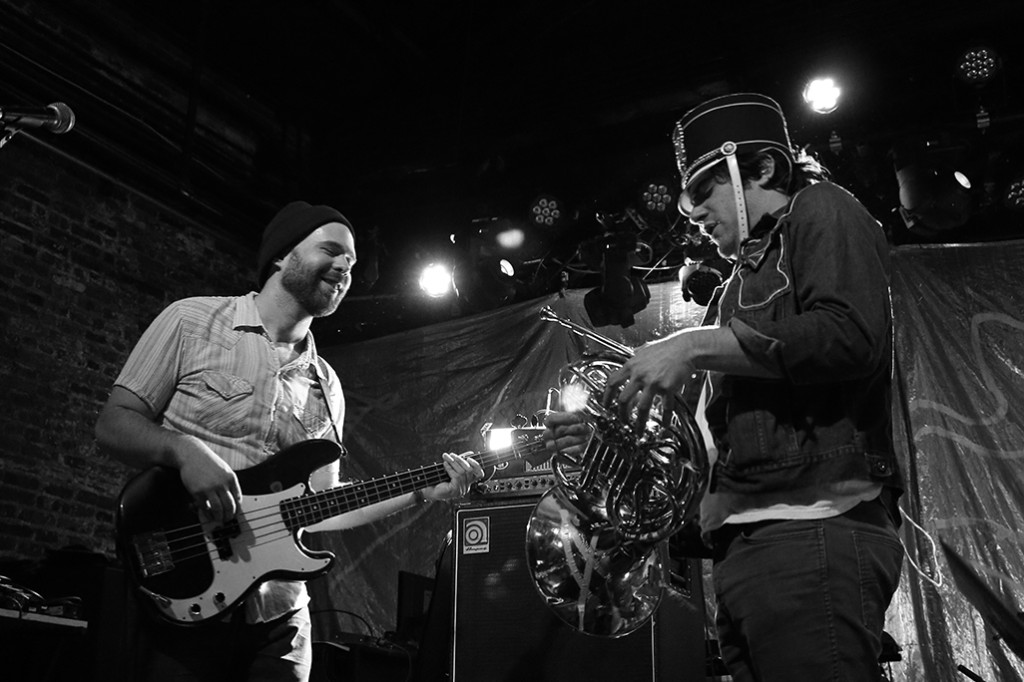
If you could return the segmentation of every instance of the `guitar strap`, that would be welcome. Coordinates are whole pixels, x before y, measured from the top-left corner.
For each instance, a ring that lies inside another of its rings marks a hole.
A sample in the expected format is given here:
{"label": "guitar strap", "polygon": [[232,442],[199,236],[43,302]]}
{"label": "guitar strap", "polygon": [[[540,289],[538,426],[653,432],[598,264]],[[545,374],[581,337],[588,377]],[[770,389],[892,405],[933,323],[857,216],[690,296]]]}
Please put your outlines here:
{"label": "guitar strap", "polygon": [[[341,452],[341,457],[345,457],[347,452],[343,443],[335,414],[329,396],[326,386],[323,381],[322,376],[323,372],[315,371],[317,379],[330,421],[336,443],[339,445]],[[317,357],[315,361],[319,362],[321,358]]]}

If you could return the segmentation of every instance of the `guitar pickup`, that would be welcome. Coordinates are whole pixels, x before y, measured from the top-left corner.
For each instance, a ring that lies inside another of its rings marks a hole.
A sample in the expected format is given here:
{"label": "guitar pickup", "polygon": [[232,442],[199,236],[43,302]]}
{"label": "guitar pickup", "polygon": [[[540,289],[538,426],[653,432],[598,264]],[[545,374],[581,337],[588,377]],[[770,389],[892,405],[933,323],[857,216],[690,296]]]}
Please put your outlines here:
{"label": "guitar pickup", "polygon": [[172,571],[175,566],[170,546],[163,532],[155,532],[136,535],[133,542],[133,546],[142,576],[147,578]]}
{"label": "guitar pickup", "polygon": [[234,553],[230,541],[240,535],[241,531],[237,518],[233,518],[228,522],[215,528],[211,534],[211,538],[216,549],[220,560],[225,561],[230,559]]}

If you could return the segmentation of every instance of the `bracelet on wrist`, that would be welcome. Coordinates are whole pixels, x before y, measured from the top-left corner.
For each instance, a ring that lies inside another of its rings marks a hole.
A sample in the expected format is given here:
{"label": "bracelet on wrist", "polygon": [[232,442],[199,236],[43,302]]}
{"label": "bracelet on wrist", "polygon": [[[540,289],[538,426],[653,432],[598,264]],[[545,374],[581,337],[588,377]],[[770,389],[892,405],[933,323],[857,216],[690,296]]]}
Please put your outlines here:
{"label": "bracelet on wrist", "polygon": [[428,502],[422,490],[418,489],[413,492],[414,506],[420,506]]}

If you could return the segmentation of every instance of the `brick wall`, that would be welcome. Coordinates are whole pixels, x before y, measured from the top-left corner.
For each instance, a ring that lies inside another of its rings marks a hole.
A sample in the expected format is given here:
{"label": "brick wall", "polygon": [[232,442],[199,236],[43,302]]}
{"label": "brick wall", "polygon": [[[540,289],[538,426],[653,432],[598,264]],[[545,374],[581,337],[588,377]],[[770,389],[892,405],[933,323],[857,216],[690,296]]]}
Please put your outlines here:
{"label": "brick wall", "polygon": [[144,327],[168,302],[189,295],[242,293],[252,288],[254,245],[188,218],[188,205],[170,208],[59,152],[60,139],[43,142],[21,134],[0,151],[0,560],[42,558],[48,550],[76,546],[113,556],[112,528],[116,496],[130,470],[98,452],[93,435],[94,421],[117,373]]}

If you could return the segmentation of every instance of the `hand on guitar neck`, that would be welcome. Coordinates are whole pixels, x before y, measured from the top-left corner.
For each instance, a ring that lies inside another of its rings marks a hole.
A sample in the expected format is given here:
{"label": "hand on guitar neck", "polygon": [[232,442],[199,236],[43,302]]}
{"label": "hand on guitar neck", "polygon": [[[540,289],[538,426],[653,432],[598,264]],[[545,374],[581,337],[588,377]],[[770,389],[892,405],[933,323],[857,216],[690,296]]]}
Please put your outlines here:
{"label": "hand on guitar neck", "polygon": [[243,495],[235,516],[229,522],[213,522],[197,511],[193,495],[185,489],[177,469],[156,466],[139,474],[126,485],[120,496],[117,512],[117,532],[119,552],[133,581],[163,619],[180,624],[199,624],[235,608],[259,583],[272,578],[307,579],[327,571],[335,558],[331,553],[310,551],[301,544],[301,530],[322,528],[328,519],[355,514],[368,507],[382,508],[389,500],[400,506],[417,490],[429,491],[433,499],[448,499],[466,491],[471,480],[482,475],[484,469],[522,458],[532,462],[545,460],[544,442],[535,434],[505,450],[475,453],[467,457],[446,455],[442,462],[319,491],[309,489],[310,474],[338,459],[340,448],[328,440],[312,440],[298,443],[255,466],[235,472]]}
{"label": "hand on guitar neck", "polygon": [[484,472],[479,463],[473,458],[473,452],[465,452],[461,454],[449,453],[443,453],[441,464],[449,479],[436,485],[415,492],[422,495],[423,501],[440,501],[460,498],[466,495],[474,483],[484,477]]}
{"label": "hand on guitar neck", "polygon": [[[351,510],[345,513],[327,518],[320,522],[305,529],[311,532],[319,532],[348,529],[379,520],[391,514],[426,501],[436,501],[456,499],[462,497],[467,493],[474,482],[483,478],[484,474],[482,467],[473,457],[472,451],[461,454],[443,453],[441,463],[433,465],[437,471],[431,482],[438,481],[433,485],[426,484],[400,495],[383,497],[378,501]],[[365,485],[366,482],[355,482],[356,486]]]}

